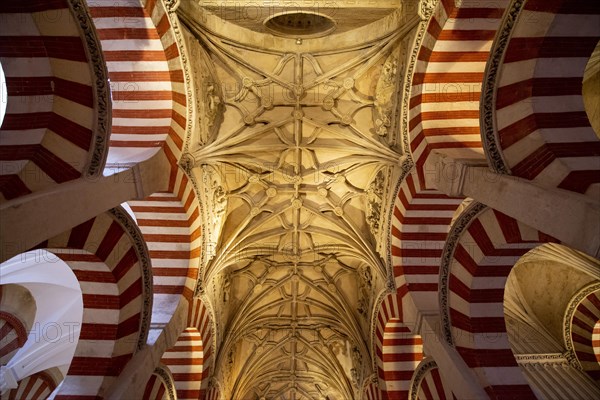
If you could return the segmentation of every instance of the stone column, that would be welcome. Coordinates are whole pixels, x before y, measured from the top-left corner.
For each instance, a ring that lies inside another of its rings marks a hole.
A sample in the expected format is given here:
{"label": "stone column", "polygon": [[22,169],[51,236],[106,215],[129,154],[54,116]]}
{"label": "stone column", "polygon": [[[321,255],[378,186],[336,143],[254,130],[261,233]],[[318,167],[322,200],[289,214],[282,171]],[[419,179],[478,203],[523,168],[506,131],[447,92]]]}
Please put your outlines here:
{"label": "stone column", "polygon": [[525,373],[532,388],[538,397],[546,399],[557,400],[571,398],[585,400],[592,400],[600,398],[600,388],[583,372],[573,367],[562,354],[521,354],[515,356],[516,360]]}
{"label": "stone column", "polygon": [[468,399],[470,400],[489,399],[489,397],[479,383],[475,375],[456,351],[456,350],[449,346],[441,334],[439,315],[428,315],[423,317],[421,328],[419,333],[422,337],[423,341],[423,349],[425,354],[432,357],[438,366],[442,379],[451,387],[453,392],[458,399]]}

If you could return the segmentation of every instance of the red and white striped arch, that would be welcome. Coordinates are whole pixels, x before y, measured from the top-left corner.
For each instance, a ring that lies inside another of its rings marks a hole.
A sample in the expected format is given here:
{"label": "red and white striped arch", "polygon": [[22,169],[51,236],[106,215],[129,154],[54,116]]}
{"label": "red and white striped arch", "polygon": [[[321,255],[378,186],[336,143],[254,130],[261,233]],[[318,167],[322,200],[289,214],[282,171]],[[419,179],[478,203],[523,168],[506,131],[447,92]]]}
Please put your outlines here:
{"label": "red and white striped arch", "polygon": [[95,36],[83,0],[51,0],[42,2],[3,2],[0,6],[0,60],[6,76],[7,94],[7,112],[0,131],[0,201],[9,200],[84,176],[96,176],[102,173],[106,155],[110,105],[106,74],[98,40]]}
{"label": "red and white striped arch", "polygon": [[571,338],[575,354],[584,371],[595,381],[600,383],[600,291],[595,291],[584,298],[577,306],[571,320]]}
{"label": "red and white striped arch", "polygon": [[149,253],[152,260],[154,283],[154,294],[181,295],[190,300],[193,295],[198,275],[202,247],[200,214],[198,201],[193,188],[186,176],[182,174],[177,189],[174,193],[156,193],[142,201],[130,201],[129,203],[149,249]]}
{"label": "red and white striped arch", "polygon": [[423,357],[423,343],[420,336],[412,334],[409,328],[403,323],[402,302],[403,294],[395,293],[384,297],[378,311],[375,336],[375,351],[377,367],[377,372],[379,379],[379,390],[383,399],[407,399],[409,391],[411,378],[415,369]]}
{"label": "red and white striped arch", "polygon": [[[0,311],[0,355],[1,365],[6,365],[8,362],[25,343],[27,340],[27,331],[22,321],[15,315],[4,311]],[[2,288],[0,285],[0,291]]]}
{"label": "red and white striped arch", "polygon": [[168,367],[172,374],[177,395],[177,399],[184,400],[196,400],[200,398],[203,375],[203,365],[204,355],[202,338],[197,328],[187,328],[182,332],[174,346],[166,351],[163,355],[161,362]]}
{"label": "red and white striped arch", "polygon": [[149,379],[144,390],[142,398],[144,400],[169,400],[168,394],[167,387],[164,381],[156,374],[152,374]]}
{"label": "red and white striped arch", "polygon": [[458,158],[475,150],[479,153],[483,153],[479,126],[479,101],[486,63],[492,43],[506,7],[508,0],[486,1],[462,1],[458,7],[453,0],[441,0],[430,21],[419,50],[413,74],[408,116],[408,125],[410,151],[417,167],[418,177],[422,187],[426,187],[423,169],[427,158],[432,150],[444,151]]}
{"label": "red and white striped arch", "polygon": [[173,377],[167,366],[159,365],[155,370],[148,380],[141,400],[175,400],[178,398],[175,391]]}
{"label": "red and white striped arch", "polygon": [[211,371],[214,367],[213,328],[213,319],[210,311],[202,301],[201,299],[196,297],[193,300],[189,309],[188,318],[188,326],[197,328],[202,344],[202,373],[200,391],[200,398],[210,399],[209,390],[209,379]]}
{"label": "red and white striped arch", "polygon": [[26,342],[28,338],[28,333],[31,329],[34,323],[37,306],[31,297],[31,293],[24,287],[20,285],[0,285],[0,365],[6,365]]}
{"label": "red and white striped arch", "polygon": [[521,256],[531,249],[543,243],[556,240],[504,214],[475,202],[464,211],[454,224],[443,257],[450,264],[442,265],[440,295],[445,337],[456,349],[468,366],[472,368],[487,393],[493,398],[535,398],[512,353],[505,326],[503,302],[505,284],[510,271]]}
{"label": "red and white striped arch", "polygon": [[[509,19],[503,29],[510,39],[504,47],[504,40],[497,45],[491,62],[497,64],[487,75],[494,85],[485,101],[492,102],[492,89],[495,89],[494,122],[490,121],[484,133],[495,143],[501,154],[497,159],[496,169],[509,171],[514,175],[552,186],[587,194],[596,197],[600,194],[600,141],[592,129],[584,107],[582,95],[582,84],[585,67],[600,37],[600,5],[596,2],[564,0],[528,0],[519,11],[516,23]],[[495,138],[489,131],[493,129],[494,123],[497,131]]]}
{"label": "red and white striped arch", "polygon": [[95,0],[89,4],[94,23],[101,41],[111,83],[113,115],[110,148],[107,162],[111,164],[139,162],[152,157],[167,141],[170,152],[177,155],[183,145],[186,123],[186,101],[183,74],[179,57],[179,51],[168,16],[161,1],[151,0],[144,1],[132,0],[117,2],[110,0]]}
{"label": "red and white striped arch", "polygon": [[408,399],[410,386],[410,382],[416,367],[423,357],[423,342],[420,336],[412,334],[409,328],[398,319],[390,319],[386,325],[383,337],[383,361],[386,393],[389,399]]}
{"label": "red and white striped arch", "polygon": [[367,400],[384,400],[384,396],[383,393],[379,387],[376,382],[370,382],[365,388],[364,394],[363,397]]}
{"label": "red and white striped arch", "polygon": [[392,228],[391,247],[393,269],[396,286],[399,292],[409,293],[417,308],[430,311],[438,309],[438,295],[439,269],[442,252],[452,219],[458,207],[462,203],[463,199],[449,197],[437,191],[423,189],[414,171],[401,183],[395,202],[391,224]]}
{"label": "red and white striped arch", "polygon": [[216,386],[214,386],[209,389],[208,389],[204,398],[204,400],[220,400],[221,398],[219,388]]}
{"label": "red and white striped arch", "polygon": [[117,377],[135,352],[145,345],[149,328],[152,294],[150,261],[140,233],[127,213],[121,209],[114,209],[87,221],[37,246],[49,250],[71,267],[81,285],[84,307],[83,322],[79,339],[73,359],[64,382],[56,399],[70,399],[74,396],[79,399],[94,398]]}
{"label": "red and white striped arch", "polygon": [[6,398],[9,400],[18,400],[22,399],[33,400],[45,400],[55,389],[58,383],[50,374],[44,371],[42,371],[22,379],[18,384],[18,387],[9,391]]}
{"label": "red and white striped arch", "polygon": [[456,399],[448,385],[444,385],[439,369],[433,359],[427,358],[422,361],[416,369],[411,384],[411,396],[414,395],[416,400],[449,400]]}

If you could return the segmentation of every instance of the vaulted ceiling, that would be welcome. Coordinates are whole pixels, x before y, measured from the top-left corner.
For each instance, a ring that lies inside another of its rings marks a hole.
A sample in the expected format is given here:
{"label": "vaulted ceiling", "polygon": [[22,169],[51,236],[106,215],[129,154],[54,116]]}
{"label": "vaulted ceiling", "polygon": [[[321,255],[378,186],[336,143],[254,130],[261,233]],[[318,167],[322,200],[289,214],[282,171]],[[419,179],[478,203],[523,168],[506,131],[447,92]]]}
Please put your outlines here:
{"label": "vaulted ceiling", "polygon": [[347,9],[249,8],[221,7],[203,8],[194,2],[183,2],[177,12],[186,25],[184,33],[193,73],[198,118],[193,137],[189,138],[184,163],[199,189],[207,230],[204,235],[206,251],[201,295],[211,303],[216,317],[218,350],[214,382],[228,398],[333,399],[358,397],[364,382],[374,374],[370,348],[375,301],[391,282],[388,264],[387,221],[404,157],[398,129],[392,127],[403,81],[410,30],[418,18],[415,9],[383,0],[366,8]]}

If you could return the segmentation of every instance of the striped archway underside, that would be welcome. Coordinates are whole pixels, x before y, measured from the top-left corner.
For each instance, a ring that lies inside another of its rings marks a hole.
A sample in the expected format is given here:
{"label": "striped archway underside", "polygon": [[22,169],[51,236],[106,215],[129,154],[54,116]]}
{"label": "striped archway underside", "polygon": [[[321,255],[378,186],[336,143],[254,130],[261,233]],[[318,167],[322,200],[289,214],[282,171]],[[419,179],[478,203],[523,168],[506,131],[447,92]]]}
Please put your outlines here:
{"label": "striped archway underside", "polygon": [[187,100],[178,44],[171,25],[171,21],[163,2],[155,0],[132,0],[121,2],[109,0],[98,0],[89,3],[93,21],[101,41],[110,79],[113,103],[112,126],[108,159],[108,168],[119,169],[122,163],[127,165],[147,159],[163,148],[173,167],[180,156],[185,136],[187,111]]}
{"label": "striped archway underside", "polygon": [[442,267],[440,273],[440,302],[444,334],[450,345],[454,346],[467,365],[471,368],[490,397],[497,399],[520,398],[536,398],[517,364],[509,343],[504,317],[503,299],[505,284],[510,271],[519,258],[531,249],[547,242],[557,242],[553,238],[502,213],[478,203],[472,203],[453,224],[442,258]]}
{"label": "striped archway underside", "polygon": [[420,400],[451,400],[456,399],[449,386],[450,385],[444,385],[438,366],[432,358],[425,358],[419,365],[415,371],[411,384],[410,395],[411,393],[411,399]]}
{"label": "striped archway underside", "polygon": [[162,357],[161,362],[168,367],[172,374],[177,395],[177,399],[182,400],[188,399],[195,400],[200,398],[203,375],[203,364],[204,358],[203,345],[203,341],[199,331],[195,328],[186,328],[181,334],[174,346],[166,351]]}
{"label": "striped archway underside", "polygon": [[19,400],[23,399],[32,400],[45,400],[55,389],[58,382],[56,382],[52,375],[45,371],[41,371],[25,378],[18,382],[18,387],[9,391],[7,395],[6,399],[11,400]]}
{"label": "striped archway underside", "polygon": [[438,310],[438,295],[439,269],[442,253],[452,219],[463,199],[457,198],[451,198],[437,191],[424,189],[418,180],[417,173],[413,170],[401,184],[395,200],[391,225],[391,248],[393,272],[397,290],[401,293],[409,293],[411,299],[419,310]]}
{"label": "striped archway underside", "polygon": [[107,152],[111,112],[106,70],[99,43],[83,0],[51,0],[42,2],[2,2],[0,13],[3,22],[0,26],[0,60],[6,77],[7,95],[7,110],[0,132],[0,201],[10,200],[82,177],[98,176],[102,173]]}
{"label": "striped archway underside", "polygon": [[36,248],[46,249],[68,264],[79,281],[82,290],[84,311],[80,337],[64,383],[55,399],[95,399],[117,377],[134,354],[145,345],[148,333],[152,303],[152,274],[149,256],[141,235],[131,218],[122,208],[116,208],[89,220],[57,236],[39,244]]}
{"label": "striped archway underside", "polygon": [[410,382],[416,367],[423,358],[422,340],[419,335],[412,334],[410,329],[403,323],[402,302],[404,294],[394,293],[385,296],[379,307],[375,329],[375,357],[379,382],[378,391],[372,390],[374,396],[379,396],[383,399],[407,399],[410,387]]}
{"label": "striped archway underside", "polygon": [[433,12],[418,51],[413,73],[408,110],[408,121],[409,149],[415,162],[418,179],[421,187],[425,188],[425,162],[432,151],[444,151],[456,158],[466,157],[471,159],[474,153],[483,155],[479,121],[480,117],[479,109],[481,89],[486,65],[497,29],[500,25],[508,0],[490,1],[467,1],[441,0]]}
{"label": "striped archway underside", "polygon": [[215,395],[218,400],[219,398],[217,387],[209,387],[209,378],[214,368],[214,356],[215,348],[214,337],[215,329],[213,320],[212,312],[203,302],[199,297],[195,297],[192,301],[188,316],[188,326],[196,330],[201,340],[202,356],[202,372],[200,382],[200,398],[208,399]]}
{"label": "striped archway underside", "polygon": [[[10,360],[25,343],[27,340],[27,330],[24,324],[19,317],[8,312],[0,311],[0,359],[2,365],[6,365]],[[0,298],[3,291],[0,285]]]}
{"label": "striped archway underside", "polygon": [[174,400],[178,399],[175,389],[173,377],[169,368],[164,365],[159,365],[150,376],[146,384],[142,398],[142,400]]}
{"label": "striped archway underside", "polygon": [[20,285],[4,285],[0,284],[0,365],[7,365],[12,358],[26,342],[28,338],[28,333],[31,329],[35,320],[37,305],[32,301],[31,294],[28,289]]}
{"label": "striped archway underside", "polygon": [[600,141],[594,132],[584,108],[582,93],[583,74],[588,61],[600,37],[600,6],[597,2],[564,0],[513,0],[507,18],[500,30],[488,68],[482,106],[483,134],[487,144],[486,149],[493,168],[500,172],[509,172],[517,176],[547,185],[597,197],[600,192]]}
{"label": "striped archway underside", "polygon": [[184,173],[178,175],[174,192],[156,193],[141,201],[130,201],[129,203],[148,247],[153,267],[154,295],[182,295],[190,301],[194,293],[200,263],[202,247],[202,225],[198,200],[193,186]]}

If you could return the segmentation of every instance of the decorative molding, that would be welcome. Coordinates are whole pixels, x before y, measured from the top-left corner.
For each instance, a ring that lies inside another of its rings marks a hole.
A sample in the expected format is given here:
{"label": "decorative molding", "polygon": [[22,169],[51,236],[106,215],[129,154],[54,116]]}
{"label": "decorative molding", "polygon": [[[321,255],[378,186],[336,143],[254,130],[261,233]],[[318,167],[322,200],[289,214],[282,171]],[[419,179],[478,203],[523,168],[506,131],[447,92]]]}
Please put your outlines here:
{"label": "decorative molding", "polygon": [[153,281],[151,261],[146,243],[137,224],[128,213],[124,210],[122,206],[118,206],[108,211],[112,216],[126,232],[132,243],[137,256],[141,271],[142,283],[142,295],[143,303],[141,313],[141,317],[137,347],[138,352],[146,345],[152,314],[153,292]]}
{"label": "decorative molding", "polygon": [[96,177],[102,175],[108,152],[112,120],[112,103],[107,69],[97,32],[84,0],[69,0],[69,7],[77,24],[81,36],[85,41],[84,47],[90,68],[94,103],[94,120],[92,126],[92,138],[87,161],[82,173],[87,177]]}
{"label": "decorative molding", "polygon": [[418,365],[415,370],[411,379],[409,390],[409,400],[417,400],[420,385],[422,381],[426,374],[437,367],[437,365],[433,358],[428,357],[422,360]]}
{"label": "decorative molding", "polygon": [[168,12],[169,13],[175,13],[180,5],[180,0],[163,0],[163,1],[165,8]]}
{"label": "decorative molding", "polygon": [[422,20],[425,21],[429,20],[433,14],[439,0],[420,0],[419,5],[418,13]]}
{"label": "decorative molding", "polygon": [[448,234],[444,249],[443,250],[441,259],[439,283],[439,296],[440,310],[442,325],[442,334],[447,343],[454,348],[451,327],[451,323],[449,313],[449,305],[448,301],[450,269],[456,248],[463,234],[474,220],[487,209],[487,206],[479,202],[473,201],[454,222]]}
{"label": "decorative molding", "polygon": [[407,155],[405,155],[400,166],[400,174],[393,191],[388,191],[388,203],[390,206],[387,211],[386,230],[386,238],[385,249],[387,249],[386,259],[387,265],[386,264],[387,276],[387,286],[388,290],[393,290],[395,293],[396,288],[393,270],[391,246],[392,240],[392,226],[393,228],[392,220],[394,217],[394,211],[395,205],[400,188],[407,176],[415,165],[412,159]]}
{"label": "decorative molding", "polygon": [[480,101],[481,106],[480,110],[480,121],[482,141],[488,163],[495,172],[501,174],[511,174],[508,164],[504,158],[501,148],[500,139],[498,135],[496,113],[496,99],[498,86],[501,75],[500,74],[504,59],[505,53],[526,0],[513,0],[505,13],[501,24],[501,28],[497,31],[492,50],[485,69]]}
{"label": "decorative molding", "polygon": [[[179,57],[184,77],[184,85],[186,96],[186,122],[185,137],[181,156],[178,165],[186,175],[193,188],[196,199],[202,199],[200,190],[192,172],[195,162],[194,158],[190,153],[190,146],[195,126],[195,113],[194,104],[196,104],[195,93],[193,89],[193,81],[191,76],[188,53],[176,10],[179,6],[179,0],[162,0],[167,11],[167,14],[179,52]],[[196,286],[194,289],[194,296],[200,297],[203,290],[204,272],[206,263],[207,245],[206,235],[201,234],[201,246],[202,252],[198,268],[198,274]],[[204,205],[198,200],[199,214],[204,216]],[[206,232],[205,220],[201,217],[201,224],[202,232]]]}
{"label": "decorative molding", "polygon": [[168,367],[162,364],[160,364],[155,368],[154,373],[163,380],[167,389],[167,400],[177,400],[176,388],[175,387],[175,382],[172,374]]}
{"label": "decorative molding", "polygon": [[370,183],[365,189],[367,204],[365,218],[369,226],[371,233],[378,242],[383,213],[382,212],[383,200],[385,197],[385,191],[389,185],[391,170],[388,168],[382,168],[377,173]]}
{"label": "decorative molding", "polygon": [[213,376],[216,369],[216,352],[218,348],[218,345],[221,341],[218,335],[219,330],[218,319],[217,321],[215,310],[213,306],[207,293],[203,292],[197,296],[195,296],[199,298],[209,314],[211,323],[210,325],[212,345],[212,350],[210,360],[211,361],[209,366],[210,372],[207,379]]}
{"label": "decorative molding", "polygon": [[542,353],[538,354],[515,354],[515,359],[520,366],[525,367],[529,366],[546,365],[550,364],[555,365],[559,365],[565,367],[569,366],[570,364],[568,360],[564,354],[558,353]]}
{"label": "decorative molding", "polygon": [[388,137],[388,143],[393,147],[397,141],[397,136],[392,126],[394,104],[396,103],[399,92],[398,88],[402,85],[403,73],[405,69],[406,58],[406,52],[405,37],[402,40],[391,52],[387,57],[382,67],[380,76],[377,82],[373,112],[375,133],[381,137]]}
{"label": "decorative molding", "polygon": [[596,281],[580,290],[569,302],[565,312],[565,315],[563,321],[563,338],[566,349],[565,357],[574,368],[583,371],[584,369],[576,354],[574,347],[572,335],[572,323],[573,317],[579,305],[586,297],[595,292],[600,291],[600,282]]}
{"label": "decorative molding", "polygon": [[410,102],[414,72],[423,40],[434,11],[438,7],[439,0],[421,0],[419,7],[419,14],[421,21],[418,25],[406,71],[405,74],[403,95],[402,98],[402,108],[401,112],[402,116],[401,130],[403,138],[404,153],[410,158],[412,158],[412,153],[410,149],[410,137],[409,120]]}
{"label": "decorative molding", "polygon": [[188,53],[176,11],[179,6],[179,0],[162,0],[164,5],[169,22],[178,48],[179,58],[184,78],[184,88],[186,95],[186,119],[185,138],[183,142],[182,154],[189,153],[189,142],[190,144],[194,125],[194,115],[195,93],[191,76],[189,64]]}
{"label": "decorative molding", "polygon": [[376,333],[378,312],[383,301],[388,294],[396,293],[396,286],[393,271],[391,246],[392,240],[392,220],[394,217],[394,212],[395,204],[400,187],[414,166],[414,163],[410,157],[405,156],[400,167],[401,168],[400,175],[393,190],[387,193],[388,199],[391,195],[391,199],[386,203],[391,205],[387,211],[386,230],[386,238],[385,249],[387,249],[386,256],[386,263],[387,279],[385,288],[378,296],[374,303],[375,308],[371,320],[371,342],[373,370],[377,371],[376,358]]}

